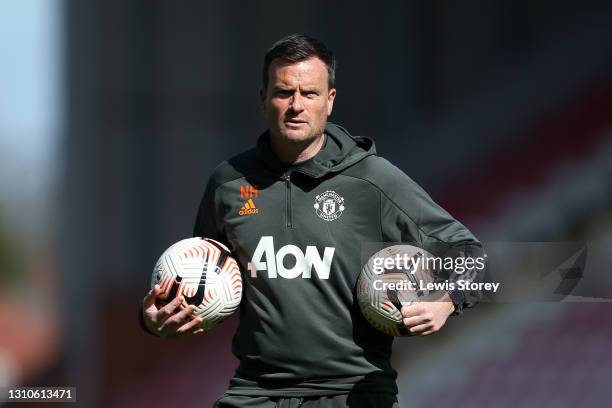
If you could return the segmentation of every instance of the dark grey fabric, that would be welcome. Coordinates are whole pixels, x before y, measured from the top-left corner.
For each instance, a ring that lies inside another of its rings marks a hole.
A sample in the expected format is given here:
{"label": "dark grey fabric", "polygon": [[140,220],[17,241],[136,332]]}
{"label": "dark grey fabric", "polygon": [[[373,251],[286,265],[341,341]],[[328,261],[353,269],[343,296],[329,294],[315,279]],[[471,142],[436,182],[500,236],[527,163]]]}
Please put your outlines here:
{"label": "dark grey fabric", "polygon": [[263,408],[399,408],[399,404],[395,396],[389,394],[357,393],[353,393],[344,395],[316,397],[290,397],[286,398],[280,397],[262,397],[234,396],[224,395],[217,401],[213,408],[248,408],[252,407]]}
{"label": "dark grey fabric", "polygon": [[[280,163],[269,146],[267,133],[261,136],[256,147],[221,164],[212,175],[203,198],[193,235],[216,239],[227,244],[242,267],[243,297],[240,309],[240,325],[233,340],[232,351],[241,362],[226,392],[231,395],[284,397],[304,397],[346,394],[354,392],[397,394],[396,373],[389,363],[393,338],[377,330],[366,321],[355,300],[354,289],[362,267],[362,244],[370,242],[410,242],[436,255],[435,245],[462,243],[480,246],[474,236],[461,224],[440,207],[412,180],[399,169],[377,155],[373,142],[367,138],[353,137],[342,127],[328,123],[325,131],[326,141],[320,152],[310,160],[291,166]],[[251,199],[258,210],[244,215],[245,192],[255,185],[257,192]],[[320,212],[323,207],[334,216],[328,219]],[[326,254],[334,253],[328,263],[323,262]]]}

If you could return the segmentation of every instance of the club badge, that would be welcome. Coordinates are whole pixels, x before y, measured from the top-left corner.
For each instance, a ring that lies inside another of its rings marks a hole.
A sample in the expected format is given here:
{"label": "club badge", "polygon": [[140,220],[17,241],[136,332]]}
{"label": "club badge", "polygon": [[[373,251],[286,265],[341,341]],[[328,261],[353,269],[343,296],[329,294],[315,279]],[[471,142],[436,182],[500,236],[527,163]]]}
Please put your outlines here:
{"label": "club badge", "polygon": [[329,190],[316,196],[314,207],[316,214],[322,219],[326,221],[333,221],[340,217],[345,209],[344,204],[344,199],[334,191]]}

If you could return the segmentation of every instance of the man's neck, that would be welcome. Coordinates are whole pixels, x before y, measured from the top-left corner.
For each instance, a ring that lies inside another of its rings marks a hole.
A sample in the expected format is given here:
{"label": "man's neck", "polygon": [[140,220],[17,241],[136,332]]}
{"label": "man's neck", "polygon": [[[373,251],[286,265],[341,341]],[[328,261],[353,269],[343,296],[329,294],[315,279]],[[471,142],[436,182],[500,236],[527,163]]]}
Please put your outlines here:
{"label": "man's neck", "polygon": [[272,149],[281,162],[289,164],[297,164],[313,158],[321,149],[324,143],[325,137],[323,133],[321,135],[311,140],[303,142],[286,142],[274,137],[270,137],[270,144]]}

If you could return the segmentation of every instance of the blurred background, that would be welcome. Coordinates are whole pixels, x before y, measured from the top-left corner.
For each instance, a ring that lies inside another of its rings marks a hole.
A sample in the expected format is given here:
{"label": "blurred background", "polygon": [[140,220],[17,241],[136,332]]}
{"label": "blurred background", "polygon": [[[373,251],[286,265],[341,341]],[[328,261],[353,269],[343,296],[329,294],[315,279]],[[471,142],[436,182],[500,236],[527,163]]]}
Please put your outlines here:
{"label": "blurred background", "polygon": [[[604,1],[394,1],[310,2],[134,1],[25,0],[0,3],[0,385],[77,386],[79,406],[209,406],[225,389],[236,364],[229,342],[237,321],[230,321],[203,336],[168,342],[143,333],[137,325],[138,307],[149,286],[151,269],[161,252],[174,241],[190,236],[201,194],[209,175],[219,162],[250,147],[265,128],[258,100],[263,53],[278,39],[295,31],[320,38],[338,55],[337,97],[332,121],[346,126],[353,134],[373,137],[379,152],[401,168],[484,241],[587,241],[604,249],[594,265],[602,275],[612,273],[612,160],[612,3]],[[583,297],[567,303],[483,304],[448,323],[443,332],[433,337],[396,340],[393,357],[403,406],[425,407],[454,406],[608,406],[612,368],[612,306],[603,299]]]}

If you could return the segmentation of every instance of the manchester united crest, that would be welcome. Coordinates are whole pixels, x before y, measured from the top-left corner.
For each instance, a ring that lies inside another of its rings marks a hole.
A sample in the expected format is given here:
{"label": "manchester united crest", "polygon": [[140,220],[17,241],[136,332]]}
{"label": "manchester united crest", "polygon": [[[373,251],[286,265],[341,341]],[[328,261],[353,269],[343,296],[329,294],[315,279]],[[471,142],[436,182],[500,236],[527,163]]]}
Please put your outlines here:
{"label": "manchester united crest", "polygon": [[316,196],[314,207],[316,214],[322,219],[326,221],[333,221],[340,217],[345,209],[344,204],[344,199],[334,191],[328,190]]}

